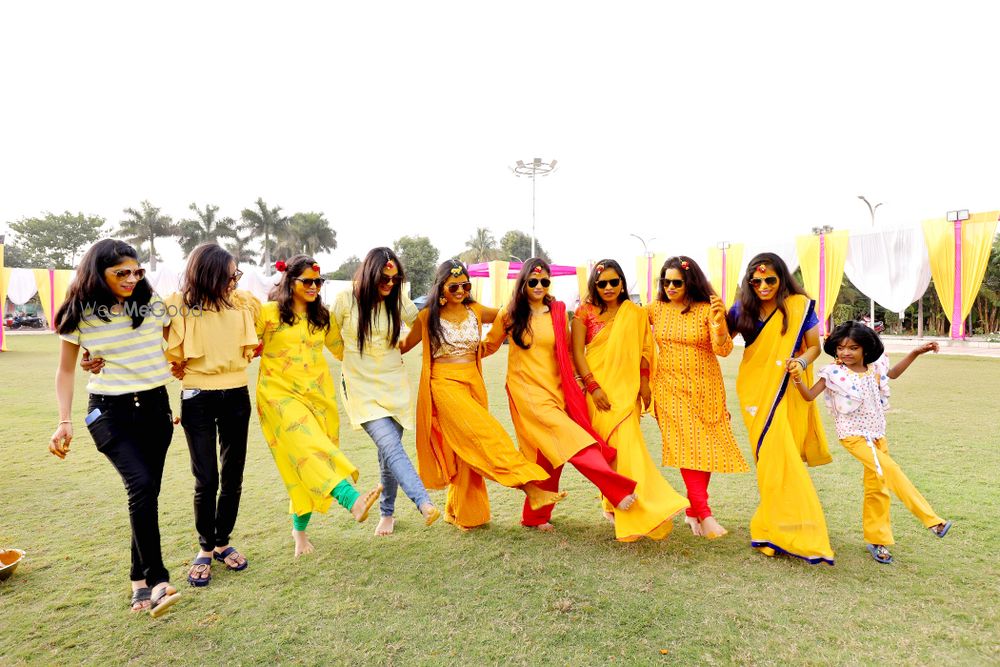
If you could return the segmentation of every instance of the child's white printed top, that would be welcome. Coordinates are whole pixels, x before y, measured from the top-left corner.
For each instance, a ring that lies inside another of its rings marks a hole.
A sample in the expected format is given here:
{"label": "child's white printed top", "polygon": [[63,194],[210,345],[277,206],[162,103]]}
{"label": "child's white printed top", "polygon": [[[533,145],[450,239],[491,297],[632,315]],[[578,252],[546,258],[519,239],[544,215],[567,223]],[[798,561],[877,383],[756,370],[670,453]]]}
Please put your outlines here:
{"label": "child's white printed top", "polygon": [[849,436],[860,436],[872,439],[884,437],[886,424],[885,412],[888,408],[890,391],[888,381],[889,360],[885,354],[869,366],[864,373],[856,373],[839,364],[830,364],[819,371],[817,376],[825,380],[824,400],[835,420],[838,438],[842,439]]}

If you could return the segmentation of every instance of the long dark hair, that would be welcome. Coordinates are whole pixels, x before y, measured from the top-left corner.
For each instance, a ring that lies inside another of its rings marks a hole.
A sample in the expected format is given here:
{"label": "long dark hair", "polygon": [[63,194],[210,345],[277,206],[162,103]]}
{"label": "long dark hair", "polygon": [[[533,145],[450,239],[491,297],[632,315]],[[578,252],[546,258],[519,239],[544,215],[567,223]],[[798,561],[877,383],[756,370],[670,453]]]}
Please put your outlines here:
{"label": "long dark hair", "polygon": [[235,262],[233,255],[215,243],[205,243],[196,247],[189,256],[181,290],[184,303],[191,308],[198,307],[215,311],[233,307],[227,296],[231,281],[230,264]]}
{"label": "long dark hair", "polygon": [[684,277],[687,302],[681,313],[689,313],[692,303],[710,303],[710,298],[715,292],[701,268],[694,260],[686,256],[675,256],[667,259],[661,268],[659,276],[660,280],[658,295],[658,300],[662,302],[669,301],[663,281],[668,269],[674,269],[680,272]]}
{"label": "long dark hair", "polygon": [[[369,251],[355,273],[353,293],[358,306],[358,318],[357,345],[359,353],[363,356],[365,346],[371,337],[372,321],[381,308],[385,308],[389,318],[390,326],[389,342],[391,347],[395,347],[398,342],[401,329],[400,296],[405,275],[402,264],[396,254],[389,247],[378,247]],[[383,270],[390,261],[394,263],[398,271],[399,282],[394,285],[389,295],[381,299],[379,291],[379,284]]]}
{"label": "long dark hair", "polygon": [[[513,297],[507,308],[506,327],[506,333],[510,334],[516,345],[523,349],[528,349],[531,345],[524,342],[524,335],[532,333],[530,324],[531,316],[530,304],[526,292],[528,281],[537,267],[551,278],[550,267],[548,263],[539,258],[530,258],[523,263],[514,286]],[[544,298],[544,303],[548,306],[555,298],[547,294]]]}
{"label": "long dark hair", "polygon": [[[286,268],[279,283],[270,291],[269,298],[277,302],[281,321],[290,326],[295,324],[297,317],[293,309],[293,282],[307,269],[316,264],[315,260],[309,256],[299,254],[286,261]],[[317,292],[317,299],[307,304],[307,314],[310,333],[319,330],[327,331],[329,327],[330,317],[328,309],[323,305],[321,295]]]}
{"label": "long dark hair", "polygon": [[[77,268],[75,278],[67,291],[66,299],[55,315],[56,331],[60,334],[68,334],[76,330],[83,319],[92,315],[105,322],[111,322],[106,311],[119,303],[108,285],[103,271],[128,259],[139,260],[136,250],[124,241],[113,239],[104,239],[96,243],[85,252]],[[126,305],[145,306],[149,303],[154,293],[149,282],[144,278],[137,282],[132,294],[124,300]],[[132,328],[137,329],[143,322],[142,308],[134,308],[125,311],[131,313]]]}
{"label": "long dark hair", "polygon": [[604,270],[612,269],[616,271],[621,280],[621,291],[618,297],[619,304],[629,299],[628,288],[624,272],[618,262],[612,259],[604,259],[596,263],[591,273],[588,283],[588,299],[590,303],[598,307],[603,314],[607,309],[607,306],[601,297],[600,292],[596,285],[599,276]]}
{"label": "long dark hair", "polygon": [[[449,259],[442,263],[436,271],[433,283],[428,293],[427,302],[427,307],[429,311],[427,320],[428,338],[433,348],[439,347],[444,341],[443,334],[440,323],[440,312],[441,306],[439,300],[443,295],[445,282],[451,277],[458,277],[464,275],[469,281],[469,273],[467,267],[461,262],[455,259]],[[471,293],[467,292],[463,304],[467,305],[474,302]]]}
{"label": "long dark hair", "polygon": [[783,318],[781,333],[786,334],[788,325],[787,312],[784,302],[787,297],[794,294],[808,296],[800,284],[796,281],[785,263],[777,254],[766,252],[755,256],[748,264],[737,297],[740,308],[736,317],[730,317],[729,331],[741,333],[745,338],[755,336],[761,302],[750,282],[761,265],[771,267],[779,278],[779,289],[775,296],[776,305]]}
{"label": "long dark hair", "polygon": [[871,364],[880,358],[884,352],[884,346],[877,333],[869,327],[857,321],[847,321],[836,327],[825,342],[823,348],[827,354],[835,358],[837,357],[837,348],[843,340],[850,339],[857,343],[863,350],[863,360],[865,365]]}

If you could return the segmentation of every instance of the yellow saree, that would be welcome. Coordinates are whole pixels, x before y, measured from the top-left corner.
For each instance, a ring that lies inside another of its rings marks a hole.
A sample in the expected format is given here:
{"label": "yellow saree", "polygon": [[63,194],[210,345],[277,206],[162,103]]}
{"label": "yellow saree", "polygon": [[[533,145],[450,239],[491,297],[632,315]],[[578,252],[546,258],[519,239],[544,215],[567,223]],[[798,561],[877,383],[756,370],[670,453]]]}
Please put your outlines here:
{"label": "yellow saree", "polygon": [[[789,324],[785,333],[781,334],[782,314],[778,310],[765,322],[756,339],[745,348],[736,383],[741,409],[756,462],[760,502],[750,524],[751,545],[770,555],[777,551],[801,558],[812,564],[834,562],[823,511],[817,494],[803,462],[816,466],[832,461],[815,403],[806,402],[790,386],[784,363],[796,354],[804,340],[806,322],[814,303],[803,295],[792,295],[785,300]],[[813,376],[811,367],[805,371],[803,382],[811,387]]]}
{"label": "yellow saree", "polygon": [[614,467],[617,472],[637,482],[635,490],[638,499],[627,512],[614,509],[616,539],[628,542],[642,538],[663,539],[672,531],[672,518],[689,506],[688,500],[673,489],[660,473],[650,455],[640,429],[641,406],[639,397],[641,360],[652,358],[652,341],[645,313],[641,307],[627,301],[621,304],[614,318],[586,344],[586,360],[594,377],[609,398],[611,410],[598,411],[588,393],[587,397],[588,409],[594,430],[609,444],[618,449]]}

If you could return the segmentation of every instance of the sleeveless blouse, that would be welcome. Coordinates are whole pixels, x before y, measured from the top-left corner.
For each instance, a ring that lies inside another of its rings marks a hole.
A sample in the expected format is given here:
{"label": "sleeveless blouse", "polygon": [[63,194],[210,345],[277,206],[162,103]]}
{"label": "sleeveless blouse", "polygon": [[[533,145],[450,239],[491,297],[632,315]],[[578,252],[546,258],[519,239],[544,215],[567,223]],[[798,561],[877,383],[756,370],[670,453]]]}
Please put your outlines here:
{"label": "sleeveless blouse", "polygon": [[460,324],[454,324],[443,317],[439,319],[442,336],[442,343],[435,347],[432,354],[433,359],[467,356],[476,355],[480,342],[480,338],[477,319],[473,311],[468,308],[466,319]]}

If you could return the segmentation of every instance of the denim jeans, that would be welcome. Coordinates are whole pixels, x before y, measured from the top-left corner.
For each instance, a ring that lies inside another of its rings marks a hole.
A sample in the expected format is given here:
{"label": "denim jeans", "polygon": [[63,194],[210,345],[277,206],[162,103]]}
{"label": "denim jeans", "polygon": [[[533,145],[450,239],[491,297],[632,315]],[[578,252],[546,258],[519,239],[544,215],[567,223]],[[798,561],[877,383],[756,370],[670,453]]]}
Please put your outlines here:
{"label": "denim jeans", "polygon": [[399,485],[417,507],[431,503],[430,498],[402,445],[401,438],[403,427],[392,417],[385,417],[364,423],[361,425],[377,446],[383,491],[379,503],[381,517],[393,516],[397,489]]}

